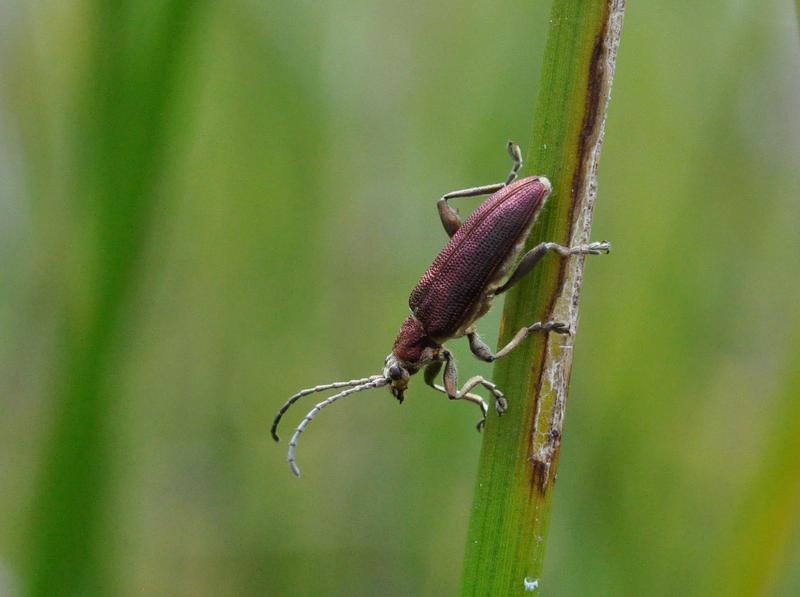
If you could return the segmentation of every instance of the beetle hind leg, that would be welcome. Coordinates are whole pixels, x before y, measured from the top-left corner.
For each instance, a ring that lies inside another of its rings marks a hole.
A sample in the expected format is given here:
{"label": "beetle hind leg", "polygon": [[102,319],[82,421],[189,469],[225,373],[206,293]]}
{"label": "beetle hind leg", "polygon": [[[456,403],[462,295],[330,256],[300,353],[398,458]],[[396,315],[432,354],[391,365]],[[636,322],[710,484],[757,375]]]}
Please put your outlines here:
{"label": "beetle hind leg", "polygon": [[518,145],[509,140],[508,145],[508,152],[513,161],[513,166],[504,183],[498,183],[469,188],[450,192],[442,196],[437,203],[437,207],[443,227],[451,238],[458,230],[462,223],[457,210],[448,203],[449,198],[470,197],[492,194],[500,190],[515,180],[523,164],[521,151]]}

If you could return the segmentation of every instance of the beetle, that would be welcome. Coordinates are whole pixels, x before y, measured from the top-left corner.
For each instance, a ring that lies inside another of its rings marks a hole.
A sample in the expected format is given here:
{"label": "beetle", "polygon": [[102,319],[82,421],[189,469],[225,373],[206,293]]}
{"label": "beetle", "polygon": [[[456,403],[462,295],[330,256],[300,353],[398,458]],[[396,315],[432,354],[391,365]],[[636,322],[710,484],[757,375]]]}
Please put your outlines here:
{"label": "beetle", "polygon": [[[448,192],[438,200],[437,207],[442,224],[450,239],[411,293],[409,301],[411,313],[402,324],[391,352],[385,359],[382,373],[364,378],[326,384],[304,389],[292,396],[278,411],[271,429],[271,436],[278,442],[277,428],[283,415],[297,400],[312,393],[341,388],[347,388],[320,402],[302,419],[289,442],[288,461],[292,472],[299,477],[300,473],[296,463],[296,449],[301,434],[322,409],[351,394],[388,385],[393,395],[401,404],[411,376],[423,369],[425,383],[454,400],[466,400],[476,404],[482,410],[477,429],[484,427],[488,409],[486,400],[470,391],[480,385],[494,397],[497,414],[501,415],[509,408],[504,394],[495,384],[481,376],[471,377],[459,390],[456,365],[452,354],[445,346],[445,341],[467,336],[471,352],[481,361],[492,362],[507,355],[534,332],[570,334],[569,324],[554,321],[538,322],[523,328],[496,354],[482,341],[476,330],[476,322],[489,311],[495,297],[507,291],[528,274],[545,255],[552,252],[562,257],[573,255],[595,255],[610,252],[610,243],[603,241],[568,248],[548,241],[535,246],[517,261],[536,219],[552,190],[551,182],[545,176],[532,176],[516,180],[523,161],[519,147],[509,140],[507,148],[514,164],[505,182]],[[490,195],[463,223],[449,199]],[[435,382],[443,366],[442,385]]]}

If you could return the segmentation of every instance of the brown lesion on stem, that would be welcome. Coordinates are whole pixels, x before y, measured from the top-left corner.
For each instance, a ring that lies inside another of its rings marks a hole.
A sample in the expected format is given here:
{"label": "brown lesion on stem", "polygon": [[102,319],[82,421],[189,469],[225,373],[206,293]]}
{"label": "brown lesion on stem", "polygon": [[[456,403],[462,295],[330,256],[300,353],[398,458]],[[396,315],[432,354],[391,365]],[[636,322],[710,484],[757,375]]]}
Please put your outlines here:
{"label": "brown lesion on stem", "polygon": [[547,488],[554,482],[557,475],[557,464],[560,457],[561,439],[561,431],[553,427],[547,435],[546,443],[547,441],[546,449],[548,456],[547,458],[540,458],[532,457],[533,486],[539,493],[544,494]]}
{"label": "brown lesion on stem", "polygon": [[[589,67],[588,88],[578,150],[578,167],[573,178],[573,187],[576,191],[572,201],[571,226],[575,224],[575,211],[580,202],[580,194],[583,190],[583,186],[588,182],[586,175],[586,167],[590,165],[590,156],[599,135],[604,116],[605,101],[601,106],[601,101],[607,97],[608,82],[604,75],[605,59],[608,53],[607,42],[608,18],[604,18],[603,26],[596,36]],[[602,114],[603,118],[598,118]]]}
{"label": "brown lesion on stem", "polygon": [[[596,189],[596,174],[615,60],[621,29],[625,0],[608,0],[605,7],[606,15],[596,36],[588,66],[587,87],[583,120],[578,139],[576,169],[572,178],[568,236],[570,243],[588,242]],[[545,337],[540,361],[536,369],[537,375],[534,411],[529,444],[529,451],[532,470],[532,488],[543,495],[555,479],[561,444],[565,406],[571,371],[572,351],[565,349],[573,339],[549,336]],[[574,331],[577,326],[578,302],[583,273],[583,259],[579,258],[561,263],[556,288],[549,301],[547,313],[564,315]],[[542,422],[542,410],[544,403],[552,401],[552,409]]]}

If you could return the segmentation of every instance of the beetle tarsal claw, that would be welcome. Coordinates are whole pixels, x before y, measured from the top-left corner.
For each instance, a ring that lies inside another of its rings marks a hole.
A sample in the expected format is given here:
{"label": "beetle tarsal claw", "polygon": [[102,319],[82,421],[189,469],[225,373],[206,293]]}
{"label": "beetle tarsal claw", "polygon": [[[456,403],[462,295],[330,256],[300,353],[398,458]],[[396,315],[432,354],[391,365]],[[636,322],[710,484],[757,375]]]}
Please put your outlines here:
{"label": "beetle tarsal claw", "polygon": [[599,242],[593,242],[588,245],[588,250],[589,254],[595,255],[606,254],[610,253],[611,249],[611,243],[607,241],[601,241]]}
{"label": "beetle tarsal claw", "polygon": [[566,335],[570,335],[572,331],[569,324],[565,322],[551,321],[544,323],[538,322],[533,324],[527,328],[527,333],[538,332],[552,332]]}
{"label": "beetle tarsal claw", "polygon": [[571,335],[572,331],[568,323],[562,322],[554,322],[554,326],[550,330],[556,333],[567,335]]}

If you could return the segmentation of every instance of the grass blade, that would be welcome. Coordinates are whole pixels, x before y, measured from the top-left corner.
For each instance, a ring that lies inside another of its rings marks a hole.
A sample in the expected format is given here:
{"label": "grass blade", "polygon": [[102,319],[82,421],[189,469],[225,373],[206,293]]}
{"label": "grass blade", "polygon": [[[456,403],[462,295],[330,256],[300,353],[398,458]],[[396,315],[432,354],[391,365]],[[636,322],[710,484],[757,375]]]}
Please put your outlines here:
{"label": "grass blade", "polygon": [[[40,478],[31,508],[30,553],[27,575],[28,591],[31,596],[114,594],[109,585],[108,546],[103,545],[111,473],[108,423],[117,388],[113,380],[114,362],[138,278],[138,263],[156,204],[160,164],[166,143],[167,119],[171,112],[182,53],[197,5],[183,0],[176,0],[155,6],[123,2],[97,2],[92,6],[93,30],[86,85],[76,134],[75,161],[76,187],[70,199],[75,210],[86,215],[85,224],[92,232],[91,239],[74,260],[86,257],[74,270],[91,272],[68,299],[62,322],[63,335],[60,374],[53,388],[54,418],[43,456]],[[129,28],[133,14],[140,16],[142,28]]]}
{"label": "grass blade", "polygon": [[[574,338],[552,334],[533,339],[495,367],[495,379],[510,397],[511,411],[501,420],[488,425],[480,459],[478,479],[467,544],[462,595],[513,595],[535,590],[539,583],[561,442]],[[574,245],[589,241],[596,190],[596,175],[607,107],[624,12],[624,0],[597,2],[555,0],[552,10],[535,118],[534,139],[529,161],[529,173],[549,176],[554,191],[529,240],[529,247],[545,240]],[[500,332],[500,346],[522,327],[539,320],[558,319],[577,326],[579,292],[583,275],[583,257],[562,261],[551,256],[507,296]]]}

